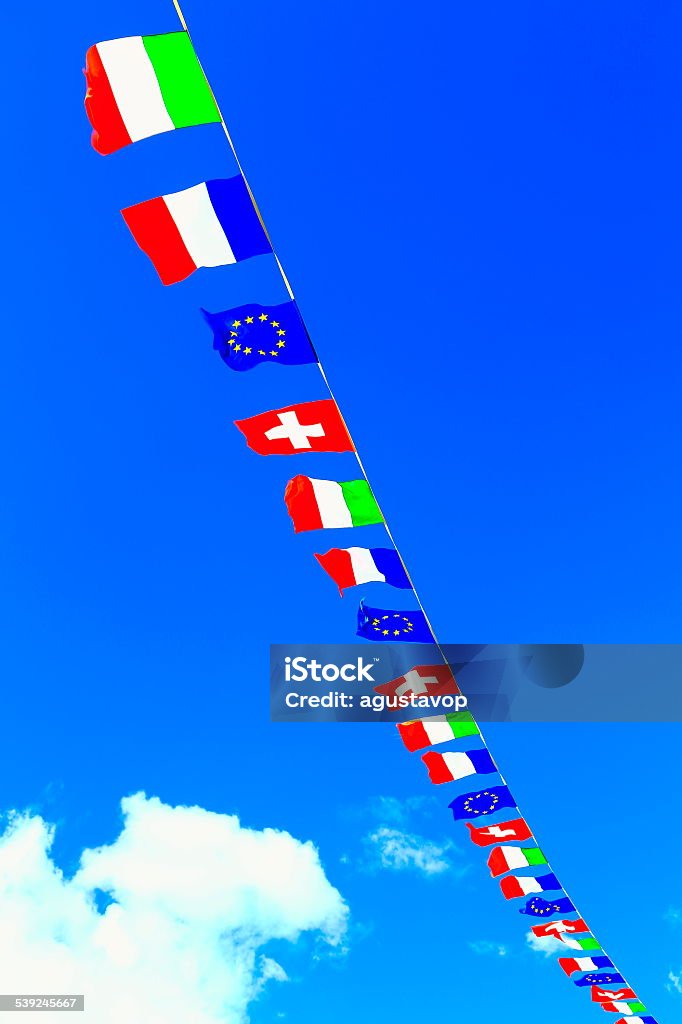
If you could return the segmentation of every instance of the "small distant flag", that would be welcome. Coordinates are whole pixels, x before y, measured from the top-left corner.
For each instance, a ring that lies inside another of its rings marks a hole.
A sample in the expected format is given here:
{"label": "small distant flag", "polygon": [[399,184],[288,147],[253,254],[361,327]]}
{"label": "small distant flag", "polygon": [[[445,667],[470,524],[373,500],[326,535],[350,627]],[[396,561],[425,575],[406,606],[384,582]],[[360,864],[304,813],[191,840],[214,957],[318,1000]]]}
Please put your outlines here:
{"label": "small distant flag", "polygon": [[529,840],[533,838],[531,830],[523,818],[519,818],[508,821],[482,827],[476,827],[467,822],[471,840],[478,846],[483,847],[502,842]]}
{"label": "small distant flag", "polygon": [[228,179],[219,179],[203,182],[181,191],[160,196],[126,208],[121,211],[126,223],[139,247],[149,256],[163,284],[168,285],[182,281],[200,267],[214,267],[236,263],[255,256],[271,252],[271,247],[242,177],[238,175]]}
{"label": "small distant flag", "polygon": [[448,751],[444,753],[432,751],[422,755],[422,759],[426,766],[432,783],[439,784],[456,781],[475,774],[489,774],[497,772],[497,768],[488,750],[484,749],[465,751]]}
{"label": "small distant flag", "polygon": [[310,452],[350,452],[354,448],[335,402],[330,399],[308,402],[268,411],[246,419],[235,421],[235,425],[242,432],[250,449],[261,455],[285,455]]}
{"label": "small distant flag", "polygon": [[563,897],[553,901],[548,901],[541,897],[535,895],[518,911],[522,914],[535,917],[549,917],[558,914],[563,914],[575,912],[575,908],[571,901],[568,897]]}
{"label": "small distant flag", "polygon": [[577,972],[591,972],[596,970],[614,968],[613,962],[607,956],[595,956],[597,957],[573,958],[559,958],[558,963],[568,977]]}
{"label": "small distant flag", "polygon": [[568,942],[564,935],[584,932],[588,932],[589,928],[581,918],[578,919],[557,921],[531,927],[532,932],[539,938],[553,938]]}
{"label": "small distant flag", "polygon": [[388,548],[373,548],[351,547],[346,549],[334,548],[323,554],[315,553],[315,557],[319,563],[337,585],[341,594],[349,587],[374,582],[382,582],[399,589],[412,589],[403,564],[396,550]]}
{"label": "small distant flag", "polygon": [[514,876],[510,875],[500,880],[500,887],[504,897],[508,900],[529,895],[535,893],[563,889],[555,874],[551,873],[541,876]]}
{"label": "small distant flag", "polygon": [[[377,685],[373,689],[377,693],[391,697],[412,696],[418,696],[459,695],[460,691],[449,666],[445,664],[415,666],[404,675],[386,683]],[[407,722],[403,727],[411,726],[417,723]],[[421,722],[428,722],[432,719],[425,719]],[[469,733],[460,733],[464,735]]]}
{"label": "small distant flag", "polygon": [[590,973],[581,978],[574,981],[574,984],[579,987],[586,987],[596,985],[602,986],[609,984],[624,984],[624,980],[623,976],[617,973],[606,973]]}
{"label": "small distant flag", "polygon": [[315,363],[317,359],[295,302],[291,301],[273,306],[267,306],[251,303],[224,312],[212,313],[202,309],[202,313],[214,336],[213,347],[230,368],[239,371],[246,371],[263,362],[278,363],[284,365],[297,365]]}
{"label": "small distant flag", "polygon": [[383,517],[366,480],[360,479],[340,482],[297,475],[287,483],[284,499],[296,533],[320,529],[343,528],[383,523]]}
{"label": "small distant flag", "polygon": [[457,797],[449,804],[455,820],[472,819],[483,815],[492,814],[507,807],[516,807],[515,801],[507,786],[496,786],[477,792],[465,794]]}
{"label": "small distant flag", "polygon": [[622,988],[615,990],[604,989],[599,986],[594,986],[591,991],[592,1002],[602,1003],[612,1000],[638,1000],[635,992],[630,988]]}
{"label": "small distant flag", "polygon": [[657,1021],[651,1016],[628,1016],[615,1022],[615,1024],[657,1024]]}
{"label": "small distant flag", "polygon": [[616,1001],[605,1001],[601,1003],[602,1009],[608,1012],[619,1012],[627,1016],[628,1021],[633,1020],[630,1015],[642,1013],[646,1013],[646,1007],[639,1001],[632,1002]]}
{"label": "small distant flag", "polygon": [[178,128],[220,122],[220,114],[187,33],[181,31],[166,34],[128,37],[101,42],[87,50],[85,74],[87,85],[85,109],[93,129],[92,144],[96,151],[105,156],[131,143]]}
{"label": "small distant flag", "polygon": [[436,643],[423,612],[410,610],[403,611],[372,608],[361,602],[358,612],[358,625],[356,635],[369,640],[380,642]]}
{"label": "small distant flag", "polygon": [[407,749],[412,752],[434,745],[479,734],[479,730],[470,711],[460,711],[397,724],[398,729],[402,740]]}
{"label": "small distant flag", "polygon": [[497,877],[507,872],[520,868],[545,865],[548,863],[542,851],[538,847],[526,848],[511,846],[497,847],[491,851],[487,863],[492,877]]}

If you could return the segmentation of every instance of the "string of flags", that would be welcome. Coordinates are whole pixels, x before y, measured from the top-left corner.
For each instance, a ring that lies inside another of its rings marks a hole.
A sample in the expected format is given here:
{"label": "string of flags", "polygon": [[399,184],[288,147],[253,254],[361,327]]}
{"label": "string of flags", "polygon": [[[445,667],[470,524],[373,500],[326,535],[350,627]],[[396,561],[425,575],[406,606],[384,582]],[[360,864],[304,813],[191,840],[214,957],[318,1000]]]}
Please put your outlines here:
{"label": "string of flags", "polygon": [[[202,267],[225,266],[270,253],[292,300],[272,306],[252,302],[227,311],[201,311],[213,335],[213,347],[229,368],[242,373],[266,362],[290,366],[317,363],[330,397],[265,411],[234,423],[251,450],[261,455],[296,455],[308,452],[355,453],[361,477],[343,482],[295,475],[286,486],[284,500],[295,533],[383,524],[393,547],[333,548],[314,557],[340,591],[373,581],[413,592],[420,610],[373,608],[360,601],[356,635],[374,642],[432,643],[440,648],[374,495],[240,165],[219,108],[197,56],[177,1],[173,0],[184,30],[158,35],[128,37],[97,43],[86,52],[86,112],[92,127],[92,146],[104,156],[135,142],[184,127],[221,123],[241,173],[236,176],[193,184],[178,192],[154,197],[120,211],[136,243],[150,259],[164,286],[180,282]],[[590,988],[592,1001],[606,1011],[623,1015],[615,1024],[657,1024],[586,924],[553,871],[492,757],[470,712],[456,712],[397,724],[398,732],[407,750],[414,753],[446,743],[479,743],[469,749],[428,750],[420,755],[433,785],[454,784],[474,776],[500,775],[502,784],[456,795],[448,805],[456,822],[463,821],[475,846],[490,849],[486,865],[506,900],[523,900],[518,913],[539,921],[530,926],[535,938],[560,941],[570,950],[591,955],[558,958],[559,966],[578,988]],[[461,693],[443,654],[443,665],[415,665],[407,674],[374,689],[391,697]]]}

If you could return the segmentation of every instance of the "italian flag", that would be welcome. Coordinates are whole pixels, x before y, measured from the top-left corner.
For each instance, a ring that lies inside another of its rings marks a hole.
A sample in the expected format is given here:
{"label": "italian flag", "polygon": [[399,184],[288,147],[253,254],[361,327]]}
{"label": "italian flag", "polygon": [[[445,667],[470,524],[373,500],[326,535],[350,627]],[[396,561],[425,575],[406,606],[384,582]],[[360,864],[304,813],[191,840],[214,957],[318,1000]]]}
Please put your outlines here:
{"label": "italian flag", "polygon": [[181,191],[160,196],[126,208],[121,213],[138,245],[150,258],[163,283],[169,285],[183,280],[200,267],[214,267],[236,263],[254,256],[271,252],[271,246],[242,176],[238,175],[231,178],[206,181]]}
{"label": "italian flag", "polygon": [[220,114],[187,33],[183,31],[163,35],[135,36],[101,42],[87,50],[85,71],[87,86],[85,105],[87,115],[93,128],[92,145],[100,154],[109,154],[131,143],[177,128],[220,122]]}
{"label": "italian flag", "polygon": [[462,711],[396,724],[402,740],[407,749],[412,752],[434,745],[479,734],[479,730],[470,711]]}
{"label": "italian flag", "polygon": [[490,774],[496,772],[497,768],[487,749],[463,752],[449,751],[442,754],[432,751],[421,756],[429,772],[430,781],[435,784],[441,784],[458,780],[476,774]]}
{"label": "italian flag", "polygon": [[594,936],[589,936],[583,939],[578,939],[568,938],[563,935],[559,937],[564,944],[573,949],[586,952],[600,950],[601,946],[598,940]]}
{"label": "italian flag", "polygon": [[609,1012],[619,1012],[628,1016],[632,1021],[631,1015],[646,1012],[646,1007],[640,1002],[635,1002],[631,1003],[620,1001],[605,1001],[601,1003],[603,1009]]}
{"label": "italian flag", "polygon": [[296,533],[319,529],[340,528],[383,523],[383,517],[366,481],[361,479],[341,482],[311,478],[300,475],[290,480],[286,488],[284,499]]}
{"label": "italian flag", "polygon": [[492,877],[498,877],[506,872],[520,868],[548,864],[547,860],[541,850],[537,847],[529,848],[524,848],[516,846],[508,846],[506,847],[497,847],[491,851],[487,863]]}
{"label": "italian flag", "polygon": [[504,898],[508,900],[550,890],[557,890],[561,888],[557,878],[553,873],[548,875],[535,877],[529,876],[511,876],[501,879],[500,885]]}

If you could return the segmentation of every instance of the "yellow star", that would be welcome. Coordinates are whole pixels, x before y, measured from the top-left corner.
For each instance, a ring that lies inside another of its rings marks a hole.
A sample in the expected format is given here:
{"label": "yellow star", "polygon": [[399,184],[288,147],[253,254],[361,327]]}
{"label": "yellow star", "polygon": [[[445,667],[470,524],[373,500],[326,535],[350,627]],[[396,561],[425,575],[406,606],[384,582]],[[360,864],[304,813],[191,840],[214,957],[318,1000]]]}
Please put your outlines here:
{"label": "yellow star", "polygon": [[236,345],[235,343],[234,349],[236,352],[240,351],[242,346],[238,343]]}
{"label": "yellow star", "polygon": [[232,326],[236,328],[242,325],[240,320],[235,320],[232,325]]}
{"label": "yellow star", "polygon": [[230,334],[233,337],[238,337],[238,332],[236,331],[231,331]]}
{"label": "yellow star", "polygon": [[286,332],[285,330],[281,329],[277,331],[277,335],[280,336],[284,336]]}
{"label": "yellow star", "polygon": [[249,355],[252,351],[252,348],[250,347],[245,347],[243,351],[245,352],[243,353]]}
{"label": "yellow star", "polygon": [[271,321],[271,326],[275,327],[279,327],[279,322],[273,321]]}
{"label": "yellow star", "polygon": [[389,635],[389,630],[387,629],[385,629],[381,631],[383,636],[384,634],[385,636]]}
{"label": "yellow star", "polygon": [[248,316],[244,319],[247,324],[250,324],[254,323],[254,317],[252,316]]}
{"label": "yellow star", "polygon": [[401,635],[399,630],[393,630],[395,636]]}
{"label": "yellow star", "polygon": [[372,621],[372,625],[378,625],[380,620],[378,618],[374,618]]}
{"label": "yellow star", "polygon": [[269,354],[274,357],[278,356],[278,352],[274,350],[271,350]]}
{"label": "yellow star", "polygon": [[229,339],[228,341],[228,345],[230,346],[234,346],[235,343],[233,339]]}
{"label": "yellow star", "polygon": [[281,349],[281,348],[285,347],[285,341],[281,340],[277,342],[277,347]]}
{"label": "yellow star", "polygon": [[265,356],[266,354],[267,353],[263,350],[258,350],[258,354],[262,356]]}
{"label": "yellow star", "polygon": [[259,317],[259,321],[263,322],[268,320],[268,315],[266,314],[261,314]]}

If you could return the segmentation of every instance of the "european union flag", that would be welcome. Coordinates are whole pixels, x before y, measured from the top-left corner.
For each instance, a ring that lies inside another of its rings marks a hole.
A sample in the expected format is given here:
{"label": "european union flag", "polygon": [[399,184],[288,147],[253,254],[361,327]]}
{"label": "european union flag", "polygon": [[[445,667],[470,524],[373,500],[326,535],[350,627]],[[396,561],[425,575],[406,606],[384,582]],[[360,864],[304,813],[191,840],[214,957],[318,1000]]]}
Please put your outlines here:
{"label": "european union flag", "polygon": [[254,303],[217,313],[202,312],[214,334],[213,347],[230,368],[240,371],[248,370],[262,362],[280,363],[286,365],[297,365],[317,362],[316,357],[295,301],[272,306],[264,306]]}
{"label": "european union flag", "polygon": [[614,984],[621,985],[625,984],[625,980],[621,974],[617,973],[590,973],[573,982],[577,987],[586,987],[596,985],[601,986],[609,984]]}
{"label": "european union flag", "polygon": [[516,803],[507,786],[495,786],[482,791],[465,794],[457,797],[449,804],[455,820],[472,819],[484,815],[491,814],[508,807],[515,808]]}
{"label": "european union flag", "polygon": [[355,635],[374,641],[387,642],[396,642],[435,643],[435,639],[429,627],[423,612],[410,610],[406,611],[391,610],[372,608],[361,602],[358,612],[358,628]]}
{"label": "european union flag", "polygon": [[563,897],[552,901],[548,901],[541,897],[536,896],[528,900],[524,908],[520,908],[519,912],[530,916],[543,918],[553,916],[557,914],[565,914],[575,912],[575,908],[570,899],[566,897]]}

